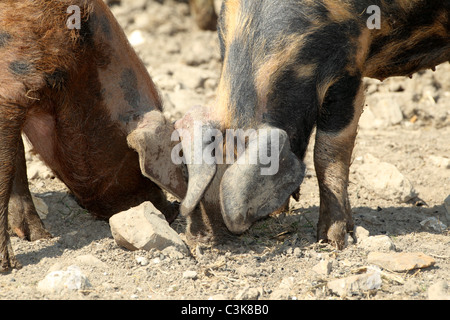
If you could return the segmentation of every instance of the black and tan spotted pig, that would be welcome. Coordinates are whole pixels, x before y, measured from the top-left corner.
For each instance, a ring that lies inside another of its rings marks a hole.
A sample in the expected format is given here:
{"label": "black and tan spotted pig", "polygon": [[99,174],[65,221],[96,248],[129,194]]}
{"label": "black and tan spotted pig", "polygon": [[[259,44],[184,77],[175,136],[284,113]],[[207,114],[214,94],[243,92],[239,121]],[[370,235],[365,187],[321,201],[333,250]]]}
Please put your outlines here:
{"label": "black and tan spotted pig", "polygon": [[[190,128],[194,120],[202,122],[206,127],[219,129],[223,134],[229,129],[268,129],[279,133],[279,170],[276,174],[263,176],[255,165],[226,164],[191,166],[189,173],[188,191],[181,208],[190,221],[189,233],[193,238],[213,237],[225,229],[238,233],[244,232],[255,221],[283,207],[291,195],[298,196],[298,188],[304,176],[303,160],[313,127],[317,129],[314,148],[314,162],[320,190],[320,212],[316,238],[334,243],[338,248],[343,248],[346,232],[351,233],[354,226],[347,188],[350,162],[364,101],[363,77],[369,77],[382,80],[392,76],[408,76],[420,70],[430,68],[450,60],[450,0],[224,0],[219,18],[218,31],[223,63],[216,104],[202,112],[197,109],[175,124],[179,128]],[[247,149],[262,148],[255,139],[247,142]],[[267,144],[274,144],[269,138]]]}

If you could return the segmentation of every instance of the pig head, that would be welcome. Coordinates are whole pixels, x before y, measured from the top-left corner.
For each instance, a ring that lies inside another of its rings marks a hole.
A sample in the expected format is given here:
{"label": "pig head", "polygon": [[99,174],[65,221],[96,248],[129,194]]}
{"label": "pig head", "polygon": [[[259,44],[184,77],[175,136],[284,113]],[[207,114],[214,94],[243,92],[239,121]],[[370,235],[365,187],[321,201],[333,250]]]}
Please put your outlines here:
{"label": "pig head", "polygon": [[138,151],[142,173],[181,201],[180,213],[188,219],[187,235],[195,239],[216,240],[229,231],[236,234],[243,233],[256,221],[265,217],[281,208],[301,184],[305,171],[305,166],[291,151],[288,136],[284,130],[262,124],[253,129],[222,130],[219,119],[207,108],[198,106],[193,108],[174,124],[168,122],[160,113],[154,112],[147,114],[139,126],[128,137],[128,142],[131,147]]}

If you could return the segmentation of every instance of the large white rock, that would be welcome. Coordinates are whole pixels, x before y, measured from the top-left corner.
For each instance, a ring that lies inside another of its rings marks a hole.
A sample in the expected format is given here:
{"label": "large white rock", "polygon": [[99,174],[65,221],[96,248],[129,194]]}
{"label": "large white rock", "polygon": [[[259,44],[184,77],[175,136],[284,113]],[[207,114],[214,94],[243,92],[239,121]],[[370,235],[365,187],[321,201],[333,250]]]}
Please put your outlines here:
{"label": "large white rock", "polygon": [[44,293],[56,294],[60,294],[65,291],[74,291],[87,289],[91,287],[91,285],[88,279],[82,272],[78,266],[73,265],[64,270],[59,270],[53,271],[46,275],[46,277],[38,283],[37,288],[40,291]]}
{"label": "large white rock", "polygon": [[363,157],[364,163],[356,169],[356,175],[358,180],[365,187],[375,193],[380,197],[386,200],[394,200],[400,203],[408,201],[417,196],[417,194],[412,184],[395,166],[389,163],[383,162],[370,154],[368,154]]}
{"label": "large white rock", "polygon": [[163,214],[156,209],[151,202],[147,201],[138,206],[114,215],[109,220],[112,234],[117,244],[130,250],[149,250],[153,248],[161,250],[171,246],[184,253],[188,253],[188,249],[175,230],[170,227]]}
{"label": "large white rock", "polygon": [[432,257],[428,256],[423,253],[419,252],[391,252],[387,253],[381,252],[370,252],[368,255],[367,260],[370,264],[374,264],[388,270],[396,272],[403,272],[419,268],[426,268],[434,265],[435,261]]}

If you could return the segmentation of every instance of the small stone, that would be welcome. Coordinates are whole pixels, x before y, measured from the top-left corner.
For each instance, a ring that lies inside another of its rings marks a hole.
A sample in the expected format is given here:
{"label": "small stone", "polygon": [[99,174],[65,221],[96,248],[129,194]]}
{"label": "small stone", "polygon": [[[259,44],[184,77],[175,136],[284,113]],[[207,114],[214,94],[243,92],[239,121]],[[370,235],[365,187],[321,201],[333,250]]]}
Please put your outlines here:
{"label": "small stone", "polygon": [[162,250],[162,253],[172,259],[179,260],[185,258],[186,255],[181,252],[177,250],[177,248],[173,246],[170,246]]}
{"label": "small stone", "polygon": [[332,266],[332,262],[328,260],[322,260],[311,269],[317,273],[317,274],[327,276],[325,275],[329,275],[331,272]]}
{"label": "small stone", "polygon": [[398,253],[394,252],[390,253],[376,252],[370,252],[367,259],[369,263],[377,265],[385,269],[396,272],[402,272],[411,270],[419,268],[424,268],[429,267],[435,264],[435,260],[432,258],[420,252],[412,253]]}
{"label": "small stone", "polygon": [[236,268],[236,273],[242,276],[247,277],[253,276],[257,276],[257,269],[249,267],[245,265]]}
{"label": "small stone", "polygon": [[300,257],[302,256],[302,252],[300,248],[298,247],[296,247],[293,251],[293,256],[301,258]]}
{"label": "small stone", "polygon": [[450,300],[450,289],[448,285],[445,281],[439,281],[428,288],[428,292],[427,290],[429,300]]}
{"label": "small stone", "polygon": [[368,251],[376,251],[387,252],[395,250],[395,246],[391,239],[388,236],[384,235],[379,235],[375,236],[371,236],[364,239],[359,242],[359,247],[360,247]]}
{"label": "small stone", "polygon": [[373,110],[377,118],[382,119],[388,126],[393,125],[399,124],[404,118],[399,104],[395,99],[391,99],[381,98],[373,109]]}
{"label": "small stone", "polygon": [[274,290],[271,294],[269,299],[274,300],[285,300],[289,299],[290,293],[291,290],[294,285],[295,279],[294,277],[285,277],[287,278],[283,278],[278,288]]}
{"label": "small stone", "polygon": [[382,283],[381,274],[379,270],[371,270],[364,274],[356,275],[334,280],[328,282],[327,287],[334,293],[342,297],[345,296],[350,296],[360,294],[372,290],[376,290],[380,288]]}
{"label": "small stone", "polygon": [[196,279],[198,274],[197,273],[196,271],[188,270],[184,272],[183,271],[183,275],[182,277],[186,279]]}
{"label": "small stone", "polygon": [[428,156],[428,158],[433,165],[443,168],[450,169],[450,159],[445,157],[430,155],[432,156]]}
{"label": "small stone", "polygon": [[357,174],[356,176],[360,183],[364,185],[369,190],[375,193],[382,198],[388,200],[394,200],[400,203],[406,202],[417,196],[417,194],[411,183],[394,165],[381,161],[370,154],[364,155],[364,163],[357,168]]}
{"label": "small stone", "polygon": [[447,229],[447,226],[438,219],[435,217],[429,217],[420,222],[420,224],[424,229],[437,232],[442,232]]}
{"label": "small stone", "polygon": [[135,259],[138,264],[142,266],[145,266],[149,264],[149,262],[147,258],[142,256],[136,256]]}
{"label": "small stone", "polygon": [[246,287],[240,291],[235,298],[235,300],[256,300],[260,297],[261,293],[261,289],[253,288],[252,288],[248,286]]}
{"label": "small stone", "polygon": [[360,226],[356,226],[354,232],[354,234],[358,242],[369,237],[370,233],[368,230]]}
{"label": "small stone", "polygon": [[96,266],[94,267],[104,268],[108,265],[96,257],[90,254],[86,254],[88,255],[81,255],[76,257],[75,259],[77,263],[78,264],[83,265]]}
{"label": "small stone", "polygon": [[359,126],[363,129],[375,129],[384,128],[401,123],[404,117],[399,103],[395,96],[387,98],[383,98],[376,94],[367,96],[366,106],[359,122]]}

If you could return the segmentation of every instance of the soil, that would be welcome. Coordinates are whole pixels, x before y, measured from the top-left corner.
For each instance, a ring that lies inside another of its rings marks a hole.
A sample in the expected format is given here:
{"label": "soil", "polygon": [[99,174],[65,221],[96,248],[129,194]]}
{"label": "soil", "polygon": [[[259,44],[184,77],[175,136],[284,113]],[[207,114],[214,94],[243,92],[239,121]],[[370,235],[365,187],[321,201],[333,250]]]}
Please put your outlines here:
{"label": "soil", "polygon": [[[437,230],[423,228],[420,222],[432,216],[449,226],[443,201],[450,193],[450,169],[430,161],[430,156],[450,157],[450,67],[448,63],[437,67],[436,73],[429,70],[407,78],[393,78],[382,82],[366,79],[369,107],[376,109],[375,97],[396,101],[404,117],[399,123],[382,122],[380,126],[359,128],[350,175],[349,193],[356,225],[368,230],[371,236],[388,235],[398,252],[421,252],[436,259],[434,266],[397,273],[389,272],[399,278],[384,278],[379,289],[359,292],[353,295],[338,296],[327,288],[328,281],[353,275],[368,266],[368,251],[357,243],[350,243],[341,252],[329,245],[316,242],[316,225],[318,218],[319,196],[312,158],[312,142],[306,157],[308,173],[301,187],[300,202],[291,201],[289,211],[257,222],[249,231],[222,245],[200,245],[191,249],[191,256],[155,251],[128,251],[115,243],[107,222],[96,220],[77,204],[64,185],[50,174],[39,173],[30,179],[30,188],[35,197],[42,199],[48,205],[48,216],[43,220],[53,239],[30,242],[13,237],[12,245],[23,268],[0,276],[0,299],[93,299],[164,299],[173,300],[196,299],[303,299],[424,300],[429,298],[428,288],[440,281],[450,282],[450,240],[448,228]],[[175,119],[191,106],[198,104],[208,105],[213,103],[220,70],[219,50],[216,32],[198,30],[190,14],[188,3],[167,1],[123,1],[110,5],[159,88],[166,106],[166,114]],[[408,203],[381,199],[356,178],[363,157],[369,153],[381,160],[393,164],[413,185],[419,196]],[[36,286],[51,270],[63,270],[71,265],[78,265],[91,284],[88,289],[51,294],[40,292]],[[329,274],[316,273],[312,268],[325,258],[333,264]],[[183,236],[186,222],[180,216],[171,226]],[[35,156],[28,154],[28,162],[37,162]],[[195,271],[189,277],[184,271]]]}

